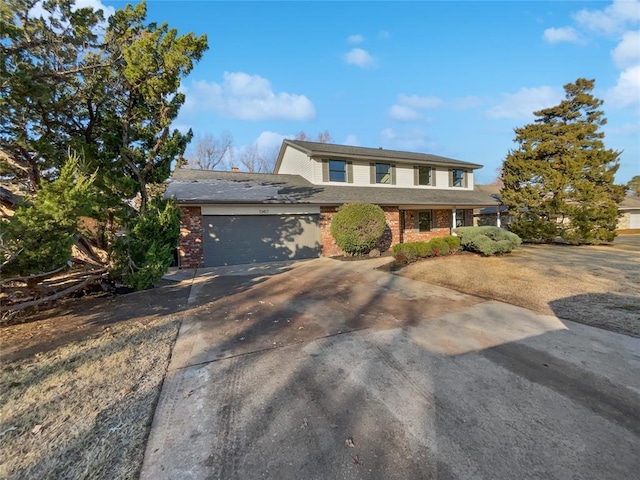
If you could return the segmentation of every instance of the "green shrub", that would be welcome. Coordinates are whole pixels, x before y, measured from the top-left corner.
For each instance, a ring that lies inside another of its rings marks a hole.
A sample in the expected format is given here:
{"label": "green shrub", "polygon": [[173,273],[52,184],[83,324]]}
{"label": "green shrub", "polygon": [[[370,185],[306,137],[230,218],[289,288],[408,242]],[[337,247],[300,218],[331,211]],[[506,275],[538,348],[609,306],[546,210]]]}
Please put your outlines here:
{"label": "green shrub", "polygon": [[448,255],[450,250],[448,242],[443,238],[434,238],[428,242],[432,252],[433,252],[433,256],[441,256]]}
{"label": "green shrub", "polygon": [[386,221],[382,208],[376,205],[359,203],[347,204],[340,207],[334,216],[331,223],[331,233],[336,243],[346,254],[351,255],[363,254],[374,248],[384,232]]}
{"label": "green shrub", "polygon": [[419,257],[418,252],[418,248],[415,243],[404,243],[400,244],[397,244],[392,247],[392,252],[396,261],[400,263],[411,263],[416,261]]}
{"label": "green shrub", "polygon": [[43,182],[32,203],[20,205],[12,217],[0,221],[2,236],[0,244],[0,252],[6,264],[2,268],[2,276],[8,277],[17,275],[22,276],[47,272],[63,267],[72,258],[72,247],[78,237],[78,225],[80,217],[91,215],[96,204],[96,190],[94,186],[95,175],[89,175],[85,170],[80,156],[70,153],[57,179],[49,182]]}
{"label": "green shrub", "polygon": [[417,256],[421,258],[425,258],[433,256],[433,250],[430,242],[414,242],[407,245],[415,245]]}
{"label": "green shrub", "polygon": [[450,253],[454,253],[459,251],[461,247],[461,241],[459,237],[455,236],[447,236],[442,238],[448,243],[449,247],[449,251]]}
{"label": "green shrub", "polygon": [[515,234],[499,227],[487,226],[479,227],[461,227],[454,230],[461,238],[461,245],[464,250],[475,252],[484,255],[491,255],[508,253],[522,244],[521,239]]}
{"label": "green shrub", "polygon": [[180,217],[179,209],[174,200],[164,200],[156,198],[147,205],[146,211],[129,220],[127,227],[123,233],[117,237],[112,249],[112,277],[137,290],[151,288],[166,272],[173,258],[172,250],[177,243],[179,233]]}

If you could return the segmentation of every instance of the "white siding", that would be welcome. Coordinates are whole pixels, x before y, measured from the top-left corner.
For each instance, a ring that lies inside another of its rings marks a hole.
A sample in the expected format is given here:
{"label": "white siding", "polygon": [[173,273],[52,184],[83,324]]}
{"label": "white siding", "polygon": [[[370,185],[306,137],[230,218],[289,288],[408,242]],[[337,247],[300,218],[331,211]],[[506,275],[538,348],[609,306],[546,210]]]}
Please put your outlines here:
{"label": "white siding", "polygon": [[[450,189],[461,190],[461,187],[449,187],[449,167],[436,167],[435,176],[436,183],[435,187],[414,185],[414,172],[412,164],[396,164],[396,185],[378,185],[370,183],[370,163],[374,163],[373,159],[371,162],[365,161],[353,161],[353,183],[334,182],[330,184],[335,185],[368,186],[395,187],[401,188]],[[323,163],[321,159],[311,159],[304,153],[291,147],[286,148],[278,173],[283,174],[297,174],[314,184],[329,184],[329,182],[323,182]],[[467,173],[467,183],[466,190],[473,190],[474,186],[473,170]]]}
{"label": "white siding", "polygon": [[370,185],[370,166],[369,162],[359,162],[353,161],[353,185],[365,186]]}
{"label": "white siding", "polygon": [[301,176],[310,182],[313,182],[313,173],[311,161],[306,154],[294,148],[288,146],[286,147],[280,167],[277,173],[282,174],[296,174]]}

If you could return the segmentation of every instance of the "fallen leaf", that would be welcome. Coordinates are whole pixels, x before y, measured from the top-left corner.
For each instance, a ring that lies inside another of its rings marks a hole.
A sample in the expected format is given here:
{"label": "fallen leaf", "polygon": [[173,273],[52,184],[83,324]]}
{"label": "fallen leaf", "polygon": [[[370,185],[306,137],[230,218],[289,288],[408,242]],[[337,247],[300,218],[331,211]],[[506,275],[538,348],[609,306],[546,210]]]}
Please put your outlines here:
{"label": "fallen leaf", "polygon": [[128,395],[133,392],[133,389],[130,387],[125,387],[127,388],[123,388],[120,393],[124,396]]}
{"label": "fallen leaf", "polygon": [[346,443],[350,448],[354,448],[355,447],[352,436],[346,439]]}
{"label": "fallen leaf", "polygon": [[361,460],[360,460],[358,455],[354,455],[356,456],[352,456],[353,462],[354,464],[358,465],[362,465],[362,464]]}
{"label": "fallen leaf", "polygon": [[39,424],[35,426],[31,431],[32,434],[37,435],[39,434],[43,427],[43,425],[41,424]]}

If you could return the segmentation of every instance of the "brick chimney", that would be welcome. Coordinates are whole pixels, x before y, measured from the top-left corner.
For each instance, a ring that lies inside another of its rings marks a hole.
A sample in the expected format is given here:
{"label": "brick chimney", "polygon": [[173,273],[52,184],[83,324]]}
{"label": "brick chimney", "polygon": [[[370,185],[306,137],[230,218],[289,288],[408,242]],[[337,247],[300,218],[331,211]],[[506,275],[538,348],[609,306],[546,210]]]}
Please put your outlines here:
{"label": "brick chimney", "polygon": [[231,168],[231,172],[237,173],[241,171],[240,170],[239,168],[234,166],[234,167]]}

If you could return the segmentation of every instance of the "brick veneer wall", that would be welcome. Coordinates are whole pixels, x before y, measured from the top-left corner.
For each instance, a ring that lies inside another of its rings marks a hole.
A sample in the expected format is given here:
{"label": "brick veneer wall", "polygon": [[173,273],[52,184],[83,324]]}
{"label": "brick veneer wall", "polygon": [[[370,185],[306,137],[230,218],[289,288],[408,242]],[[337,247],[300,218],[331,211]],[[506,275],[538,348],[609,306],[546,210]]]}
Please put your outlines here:
{"label": "brick veneer wall", "polygon": [[[322,254],[325,256],[332,256],[345,254],[335,243],[330,231],[331,221],[336,212],[338,207],[320,207],[320,218],[319,223],[322,248]],[[400,227],[399,207],[382,207],[384,212],[387,226],[383,235],[378,243],[377,248],[384,252],[396,244],[401,242]]]}
{"label": "brick veneer wall", "polygon": [[202,267],[204,262],[202,238],[203,235],[201,207],[188,207],[180,206],[181,215],[179,249],[180,268],[195,268]]}
{"label": "brick veneer wall", "polygon": [[410,210],[404,211],[404,229],[402,233],[403,242],[427,241],[433,238],[447,236],[451,234],[451,218],[452,212],[449,208],[445,210],[433,210],[433,228],[427,232],[419,232],[418,211]]}

